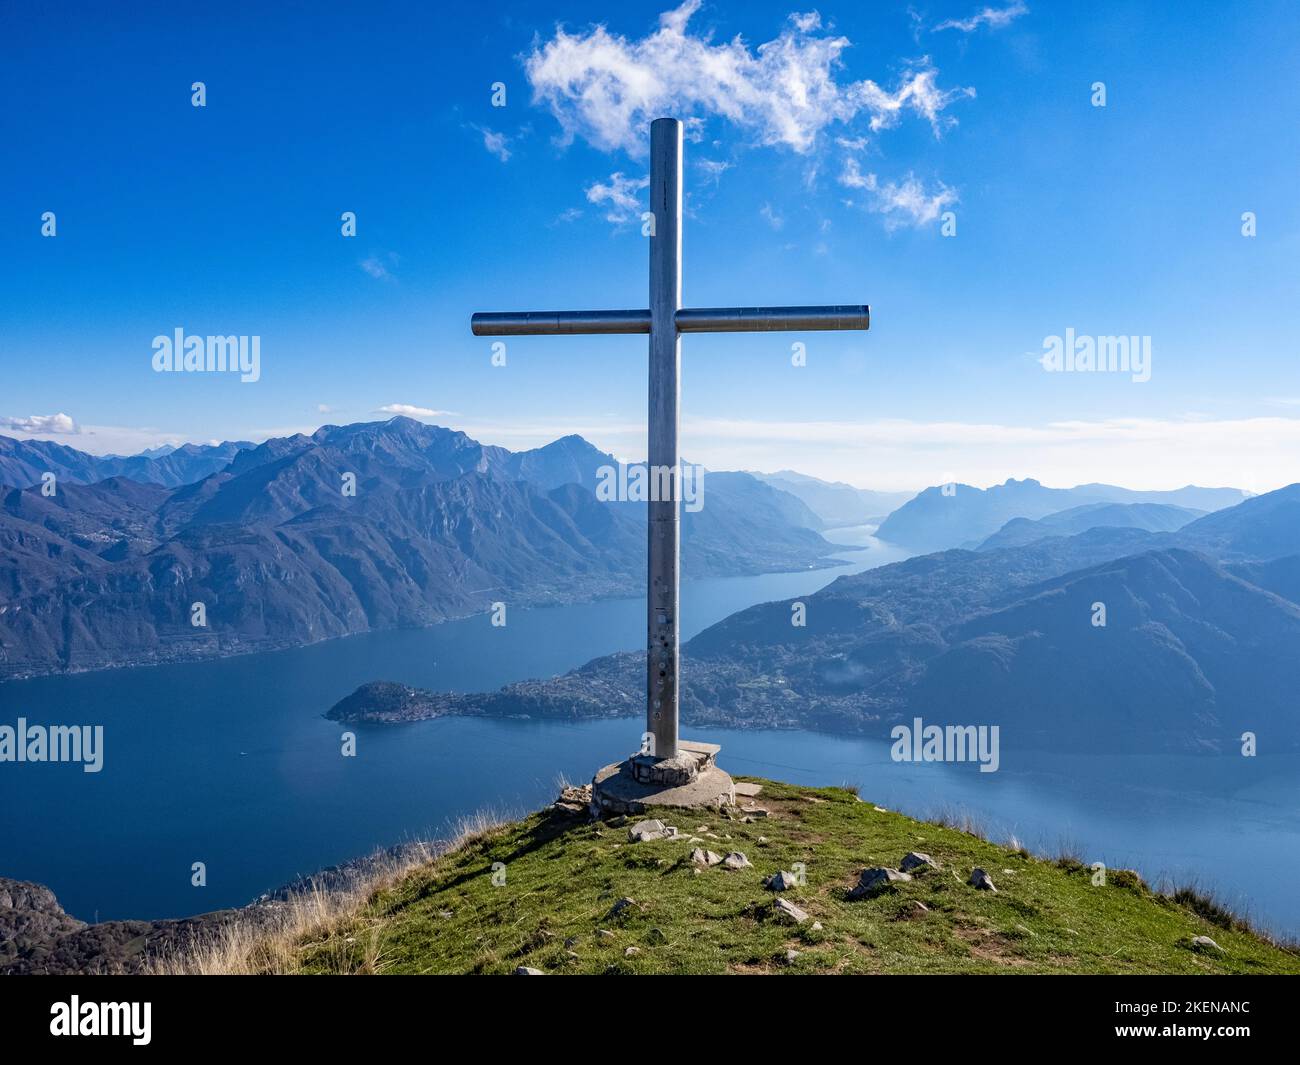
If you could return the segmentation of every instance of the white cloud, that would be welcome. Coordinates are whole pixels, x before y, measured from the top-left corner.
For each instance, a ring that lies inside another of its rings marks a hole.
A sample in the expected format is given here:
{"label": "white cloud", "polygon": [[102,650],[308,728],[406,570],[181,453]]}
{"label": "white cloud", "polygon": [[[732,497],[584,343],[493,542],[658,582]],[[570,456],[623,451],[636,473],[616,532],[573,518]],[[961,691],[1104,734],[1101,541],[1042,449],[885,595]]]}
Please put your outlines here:
{"label": "white cloud", "polygon": [[72,417],[61,412],[53,415],[35,415],[27,417],[16,417],[0,418],[0,428],[28,434],[55,435],[79,435],[82,431]]}
{"label": "white cloud", "polygon": [[484,147],[491,154],[495,156],[502,162],[508,162],[512,154],[509,147],[510,139],[503,133],[495,131],[489,128],[473,125],[473,129],[482,135]]}
{"label": "white cloud", "polygon": [[395,268],[400,258],[396,253],[389,252],[381,255],[371,255],[364,259],[358,264],[363,271],[376,280],[396,280],[390,268]]}
{"label": "white cloud", "polygon": [[902,182],[882,181],[873,173],[862,174],[856,159],[847,159],[839,180],[843,186],[865,192],[867,196],[866,205],[872,211],[884,215],[886,228],[895,228],[908,224],[919,227],[935,222],[944,210],[958,202],[957,192],[940,182],[936,191],[927,191],[922,182],[910,173]]}
{"label": "white cloud", "polygon": [[611,33],[602,25],[572,35],[559,26],[551,39],[536,45],[524,64],[535,104],[547,106],[563,128],[566,143],[579,136],[603,151],[625,150],[634,155],[643,154],[649,120],[664,114],[679,114],[699,136],[698,123],[706,117],[720,117],[751,133],[759,144],[785,146],[801,153],[811,151],[820,132],[833,123],[847,123],[866,113],[874,130],[893,127],[909,110],[925,118],[937,133],[948,123],[940,114],[955,100],[975,95],[973,89],[940,90],[936,71],[926,58],[910,65],[892,92],[871,81],[840,81],[841,54],[850,44],[847,38],[824,33],[817,13],[790,16],[779,35],[752,50],[740,37],[714,44],[710,36],[689,33],[687,26],[702,0],[687,0],[680,7],[661,14],[657,30],[638,40]]}
{"label": "white cloud", "polygon": [[785,220],[778,212],[774,210],[770,203],[764,203],[760,210],[760,214],[774,230],[779,230],[783,228]]}
{"label": "white cloud", "polygon": [[985,7],[974,15],[964,19],[952,19],[943,21],[935,26],[933,32],[955,29],[965,33],[972,33],[981,26],[988,26],[991,30],[1004,27],[1020,16],[1026,14],[1029,10],[1023,0],[1015,0],[1004,8]]}
{"label": "white cloud", "polygon": [[694,165],[705,174],[706,180],[711,182],[715,185],[719,184],[722,174],[732,166],[730,162],[701,159]]}
{"label": "white cloud", "polygon": [[628,178],[621,171],[611,174],[608,183],[597,182],[586,189],[586,196],[589,202],[595,205],[607,204],[605,217],[609,221],[617,224],[626,223],[639,214],[641,205],[639,192],[649,186],[649,177],[635,178]]}
{"label": "white cloud", "polygon": [[1300,418],[1257,417],[1219,420],[1137,418],[1065,421],[1028,425],[883,419],[861,422],[778,422],[735,420],[687,420],[683,426],[682,450],[713,469],[792,468],[820,477],[878,489],[910,490],[943,482],[950,477],[982,488],[1015,477],[1034,477],[1049,485],[1065,487],[1096,481],[1147,490],[1176,488],[1189,484],[1236,487],[1259,493],[1299,481]]}
{"label": "white cloud", "polygon": [[325,414],[334,413],[335,408],[327,404],[319,403],[316,408],[318,413]]}
{"label": "white cloud", "polygon": [[455,416],[456,412],[432,409],[408,404],[395,403],[382,406],[377,409],[377,413],[384,413],[394,415],[400,415],[415,418],[428,418],[446,416]]}

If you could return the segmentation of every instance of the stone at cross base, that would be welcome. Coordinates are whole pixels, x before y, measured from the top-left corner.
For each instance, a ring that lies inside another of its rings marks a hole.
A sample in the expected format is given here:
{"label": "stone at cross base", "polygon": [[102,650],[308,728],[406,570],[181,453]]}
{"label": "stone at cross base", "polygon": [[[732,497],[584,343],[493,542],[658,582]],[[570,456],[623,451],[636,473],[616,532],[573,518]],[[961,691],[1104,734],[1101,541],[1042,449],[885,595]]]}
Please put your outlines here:
{"label": "stone at cross base", "polygon": [[720,745],[680,740],[676,754],[665,759],[638,753],[621,762],[605,766],[593,777],[592,804],[596,815],[639,814],[651,807],[716,808],[734,804],[736,792],[732,778],[715,764]]}

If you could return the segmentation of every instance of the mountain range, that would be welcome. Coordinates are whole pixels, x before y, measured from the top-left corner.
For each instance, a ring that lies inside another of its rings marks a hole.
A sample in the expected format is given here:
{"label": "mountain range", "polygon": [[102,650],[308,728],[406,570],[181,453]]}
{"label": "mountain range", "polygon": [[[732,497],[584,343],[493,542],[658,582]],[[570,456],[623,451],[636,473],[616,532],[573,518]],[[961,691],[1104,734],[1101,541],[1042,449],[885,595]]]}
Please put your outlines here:
{"label": "mountain range", "polygon": [[885,516],[912,498],[915,492],[885,492],[862,489],[840,482],[828,482],[789,470],[782,470],[774,474],[754,473],[755,477],[801,500],[817,517],[821,527],[831,528],[861,525],[884,520]]}
{"label": "mountain range", "polygon": [[79,484],[90,484],[112,477],[125,477],[135,481],[173,487],[199,480],[224,468],[238,452],[256,446],[250,442],[240,441],[206,445],[188,444],[151,449],[134,456],[92,455],[52,441],[40,440],[22,441],[0,435],[0,485],[24,487],[38,483],[45,473],[54,473],[58,480]]}
{"label": "mountain range", "polygon": [[[644,503],[602,503],[593,493],[597,469],[616,460],[576,436],[524,453],[483,445],[462,433],[398,417],[385,422],[335,426],[263,443],[178,450],[137,459],[97,458],[60,446],[4,440],[5,473],[28,484],[0,490],[0,677],[212,656],[297,645],[374,629],[422,625],[486,610],[496,600],[524,606],[627,594],[645,579]],[[816,521],[801,501],[744,473],[709,473],[703,509],[683,514],[683,573],[689,576],[725,576],[829,565],[834,546],[808,525]],[[220,461],[220,468],[178,486],[174,479]],[[47,497],[39,482],[46,471],[56,475],[55,493]],[[194,603],[202,603],[207,625],[191,625]],[[121,474],[97,475],[126,468],[144,481]]]}
{"label": "mountain range", "polygon": [[883,540],[918,551],[933,552],[955,547],[975,547],[999,531],[1008,522],[1016,518],[1036,520],[1076,508],[1104,504],[1161,504],[1209,513],[1241,502],[1248,494],[1238,489],[1190,487],[1169,491],[1136,491],[1103,484],[1088,484],[1066,489],[1047,488],[1034,479],[1010,480],[984,490],[961,483],[927,488],[892,512],[876,531]]}

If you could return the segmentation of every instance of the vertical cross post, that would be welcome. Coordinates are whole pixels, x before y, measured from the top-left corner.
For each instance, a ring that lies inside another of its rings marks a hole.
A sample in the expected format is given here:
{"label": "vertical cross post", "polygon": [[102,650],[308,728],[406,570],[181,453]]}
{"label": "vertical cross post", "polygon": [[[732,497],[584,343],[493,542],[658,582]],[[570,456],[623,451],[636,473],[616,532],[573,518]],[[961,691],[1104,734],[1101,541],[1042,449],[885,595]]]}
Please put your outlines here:
{"label": "vertical cross post", "polygon": [[682,123],[671,117],[654,120],[651,130],[649,307],[650,311],[648,415],[648,461],[651,483],[661,488],[649,501],[648,541],[647,732],[653,736],[653,755],[662,759],[676,756],[678,744],[679,650],[680,458],[679,454],[680,342],[676,319],[681,300]]}

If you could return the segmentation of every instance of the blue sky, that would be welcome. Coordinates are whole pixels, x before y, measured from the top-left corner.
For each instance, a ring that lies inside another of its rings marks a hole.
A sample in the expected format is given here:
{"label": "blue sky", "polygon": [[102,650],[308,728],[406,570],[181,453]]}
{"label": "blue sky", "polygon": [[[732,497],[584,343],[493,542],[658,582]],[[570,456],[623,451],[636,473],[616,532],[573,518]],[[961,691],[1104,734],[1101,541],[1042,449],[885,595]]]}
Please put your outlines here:
{"label": "blue sky", "polygon": [[[123,14],[103,5],[5,4],[0,27],[0,125],[5,193],[0,199],[0,433],[50,438],[91,451],[132,451],[166,441],[263,437],[416,409],[488,442],[529,447],[574,430],[628,459],[644,453],[645,339],[637,337],[511,339],[504,368],[467,326],[473,310],[645,306],[647,248],[639,228],[648,118],[672,112],[688,121],[684,289],[686,305],[870,302],[870,334],[689,337],[683,342],[683,452],[716,468],[794,469],[876,488],[1034,476],[1052,485],[1103,479],[1142,488],[1213,482],[1263,490],[1294,481],[1300,434],[1300,79],[1300,15],[1291,3],[823,3],[815,16],[784,3],[634,4],[524,3],[447,16],[431,4],[376,2],[248,5],[242,13],[180,14],[169,4]],[[180,327],[191,333],[260,335],[262,379],[152,372],[152,338]],[[1151,337],[1151,380],[1115,373],[1049,373],[1039,362],[1045,339],[1066,333]],[[357,212],[357,236],[340,235],[342,211]],[[807,344],[807,366],[790,365],[793,341]],[[56,214],[57,237],[40,235],[45,211]],[[206,84],[206,107],[191,106],[193,82]],[[506,107],[492,106],[493,83],[505,83]],[[1257,236],[1241,235],[1246,211],[1256,214]],[[956,214],[956,235],[941,233],[943,212]],[[1093,106],[1094,82],[1105,83],[1106,107]]]}

